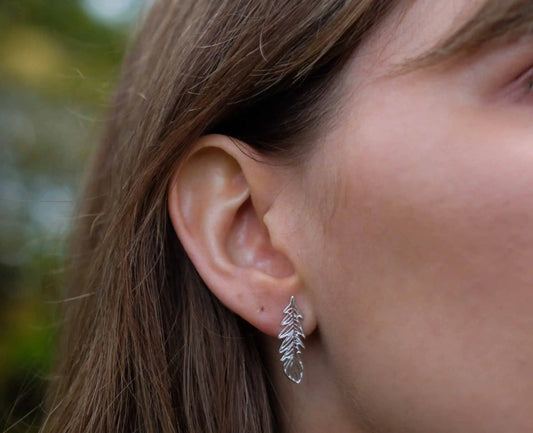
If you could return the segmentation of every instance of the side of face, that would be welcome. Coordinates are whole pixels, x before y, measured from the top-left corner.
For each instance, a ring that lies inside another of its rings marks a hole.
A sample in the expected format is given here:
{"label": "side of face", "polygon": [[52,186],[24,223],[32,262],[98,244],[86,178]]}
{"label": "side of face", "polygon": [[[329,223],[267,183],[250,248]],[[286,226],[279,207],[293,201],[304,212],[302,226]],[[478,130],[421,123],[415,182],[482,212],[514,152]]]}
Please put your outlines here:
{"label": "side of face", "polygon": [[[347,69],[342,85],[347,96],[334,127],[325,135],[301,176],[284,191],[288,211],[286,239],[298,252],[293,266],[301,273],[311,297],[328,366],[350,412],[356,402],[381,431],[432,432],[533,432],[533,175],[533,94],[529,94],[527,81],[513,78],[533,65],[533,42],[531,38],[482,52],[478,57],[446,67],[434,67],[397,76],[386,76],[389,67],[430,47],[479,2],[453,1],[441,6],[422,0],[409,9],[398,26],[391,26],[368,41]],[[302,197],[298,210],[294,210],[295,197]]]}

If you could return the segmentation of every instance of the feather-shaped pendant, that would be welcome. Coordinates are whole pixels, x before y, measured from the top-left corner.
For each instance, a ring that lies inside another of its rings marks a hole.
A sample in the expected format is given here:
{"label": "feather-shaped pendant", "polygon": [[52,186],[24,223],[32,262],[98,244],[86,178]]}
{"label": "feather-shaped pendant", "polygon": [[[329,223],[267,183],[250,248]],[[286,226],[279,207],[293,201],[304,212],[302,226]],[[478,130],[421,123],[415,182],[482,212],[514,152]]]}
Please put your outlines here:
{"label": "feather-shaped pendant", "polygon": [[279,350],[284,371],[287,377],[298,385],[301,381],[303,376],[303,364],[300,358],[301,350],[305,348],[302,340],[305,336],[301,325],[303,318],[295,305],[294,297],[291,295],[291,300],[283,311],[285,315],[281,323],[282,329],[278,338],[283,340]]}

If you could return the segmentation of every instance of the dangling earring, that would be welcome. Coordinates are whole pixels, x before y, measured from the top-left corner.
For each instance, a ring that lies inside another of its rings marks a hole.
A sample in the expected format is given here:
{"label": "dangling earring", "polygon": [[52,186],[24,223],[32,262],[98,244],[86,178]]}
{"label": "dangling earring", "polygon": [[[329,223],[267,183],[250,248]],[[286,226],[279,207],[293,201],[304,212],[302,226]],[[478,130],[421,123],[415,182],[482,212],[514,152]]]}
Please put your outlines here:
{"label": "dangling earring", "polygon": [[285,315],[281,323],[283,328],[277,338],[284,340],[283,341],[278,352],[283,356],[280,359],[283,364],[283,369],[287,377],[298,385],[301,381],[303,376],[303,364],[300,358],[301,350],[305,348],[302,340],[305,336],[301,325],[303,317],[298,310],[295,304],[294,297],[291,295],[291,300],[283,311]]}

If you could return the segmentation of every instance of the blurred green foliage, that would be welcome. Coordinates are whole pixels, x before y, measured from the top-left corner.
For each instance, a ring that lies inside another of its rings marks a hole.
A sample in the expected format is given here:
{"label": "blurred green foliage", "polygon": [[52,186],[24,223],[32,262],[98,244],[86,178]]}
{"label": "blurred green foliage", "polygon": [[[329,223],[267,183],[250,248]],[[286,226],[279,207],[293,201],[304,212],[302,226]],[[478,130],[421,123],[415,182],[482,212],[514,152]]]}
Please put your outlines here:
{"label": "blurred green foliage", "polygon": [[120,23],[104,22],[89,14],[80,0],[0,0],[0,431],[18,432],[37,431],[43,415],[42,402],[54,350],[54,337],[57,321],[55,310],[61,299],[62,271],[66,237],[88,157],[97,139],[109,96],[119,71],[119,65],[131,25],[123,19]]}

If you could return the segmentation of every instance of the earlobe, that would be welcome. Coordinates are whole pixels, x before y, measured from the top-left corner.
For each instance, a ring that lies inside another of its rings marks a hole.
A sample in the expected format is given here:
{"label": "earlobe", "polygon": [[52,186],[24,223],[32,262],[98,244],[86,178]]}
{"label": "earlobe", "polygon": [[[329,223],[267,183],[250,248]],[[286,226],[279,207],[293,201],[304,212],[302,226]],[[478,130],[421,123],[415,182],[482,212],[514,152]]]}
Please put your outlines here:
{"label": "earlobe", "polygon": [[168,207],[171,220],[177,235],[206,285],[224,305],[263,332],[272,336],[278,336],[284,308],[292,295],[298,295],[304,318],[304,327],[308,335],[315,326],[310,306],[304,301],[302,282],[289,259],[273,247],[268,227],[263,223],[264,213],[275,198],[270,185],[266,185],[264,179],[275,182],[275,173],[265,175],[265,166],[244,153],[227,136],[209,135],[201,138],[190,155],[176,170],[168,189]]}

